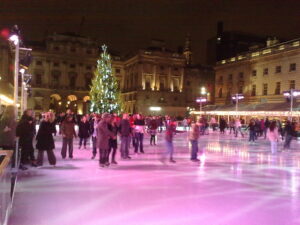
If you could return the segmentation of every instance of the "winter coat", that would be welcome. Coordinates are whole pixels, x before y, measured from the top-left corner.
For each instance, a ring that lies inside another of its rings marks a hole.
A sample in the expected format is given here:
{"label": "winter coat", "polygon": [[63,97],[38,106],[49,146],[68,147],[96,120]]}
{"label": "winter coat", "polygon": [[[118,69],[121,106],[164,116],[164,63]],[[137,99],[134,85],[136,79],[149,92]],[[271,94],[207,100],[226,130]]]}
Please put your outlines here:
{"label": "winter coat", "polygon": [[114,126],[110,124],[108,124],[108,128],[112,133],[113,131],[113,133],[115,137],[114,139],[112,138],[109,139],[109,146],[112,148],[117,148],[117,134],[119,129],[116,125]]}
{"label": "winter coat", "polygon": [[84,122],[80,122],[79,125],[79,129],[78,136],[81,138],[88,138],[90,135],[90,129],[91,131],[90,125],[88,121],[87,120],[84,124]]}
{"label": "winter coat", "polygon": [[278,128],[276,126],[273,131],[269,131],[271,130],[268,128],[267,133],[267,137],[269,140],[270,141],[277,141],[279,138]]}
{"label": "winter coat", "polygon": [[97,148],[102,149],[109,149],[109,140],[114,137],[114,133],[108,129],[108,124],[105,120],[101,120],[97,127]]}
{"label": "winter coat", "polygon": [[75,126],[75,124],[72,120],[71,122],[66,120],[62,123],[61,128],[61,133],[65,139],[66,138],[71,139],[71,138],[76,137]]}
{"label": "winter coat", "polygon": [[16,130],[16,134],[19,138],[19,142],[20,146],[25,146],[32,145],[32,143],[34,136],[36,132],[35,128],[35,124],[32,117],[27,116],[23,116],[17,126]]}
{"label": "winter coat", "polygon": [[200,129],[199,125],[195,124],[194,125],[193,123],[192,128],[189,134],[189,140],[198,140],[200,136]]}
{"label": "winter coat", "polygon": [[119,132],[121,136],[127,137],[131,135],[130,134],[132,133],[132,128],[131,128],[129,120],[122,119],[120,122]]}
{"label": "winter coat", "polygon": [[52,122],[46,121],[42,121],[39,128],[36,138],[37,142],[36,147],[38,150],[51,150],[55,148],[54,141],[52,134],[55,133],[55,127]]}
{"label": "winter coat", "polygon": [[[0,146],[13,148],[15,146],[16,132],[16,121],[14,120],[9,120],[8,118],[4,118],[3,115],[0,121]],[[8,131],[4,131],[4,130],[7,126],[10,130]]]}

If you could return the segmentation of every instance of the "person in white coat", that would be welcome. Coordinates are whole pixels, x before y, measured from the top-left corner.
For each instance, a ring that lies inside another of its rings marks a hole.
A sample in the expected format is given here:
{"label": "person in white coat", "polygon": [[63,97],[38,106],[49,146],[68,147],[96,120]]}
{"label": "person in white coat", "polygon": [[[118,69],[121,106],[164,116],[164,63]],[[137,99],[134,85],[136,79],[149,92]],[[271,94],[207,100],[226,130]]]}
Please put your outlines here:
{"label": "person in white coat", "polygon": [[277,121],[272,121],[269,128],[268,127],[267,133],[267,137],[271,144],[271,152],[272,154],[276,154],[277,153],[278,143],[279,135],[278,128],[276,122]]}

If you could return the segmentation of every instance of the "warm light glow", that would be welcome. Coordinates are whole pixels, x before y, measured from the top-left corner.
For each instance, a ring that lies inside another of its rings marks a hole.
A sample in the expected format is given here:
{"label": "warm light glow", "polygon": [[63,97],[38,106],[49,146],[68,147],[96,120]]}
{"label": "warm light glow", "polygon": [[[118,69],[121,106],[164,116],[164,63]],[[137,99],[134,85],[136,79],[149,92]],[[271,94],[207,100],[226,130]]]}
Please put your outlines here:
{"label": "warm light glow", "polygon": [[260,55],[260,53],[259,52],[255,52],[250,55],[253,57],[255,57]]}
{"label": "warm light glow", "polygon": [[[237,111],[200,111],[192,111],[191,114],[199,115],[203,114],[212,115],[229,116],[231,115],[248,116],[284,116],[286,117],[291,116],[291,112],[289,111],[241,111],[235,112]],[[294,116],[300,116],[300,111],[293,111],[292,114]]]}
{"label": "warm light glow", "polygon": [[279,46],[278,50],[279,49],[280,50],[284,50],[286,48],[284,47],[286,46],[283,45]]}
{"label": "warm light glow", "polygon": [[226,60],[222,60],[221,63],[224,64],[226,63]]}
{"label": "warm light glow", "polygon": [[18,36],[14,34],[15,35],[10,36],[9,39],[9,40],[15,44],[16,45],[17,45],[19,41],[19,37]]}
{"label": "warm light glow", "polygon": [[83,99],[84,102],[90,101],[90,96],[85,96]]}
{"label": "warm light glow", "polygon": [[236,59],[237,58],[233,57],[229,60],[232,62],[234,62]]}
{"label": "warm light glow", "polygon": [[25,72],[25,70],[26,69],[22,68],[18,71],[22,74],[26,73]]}
{"label": "warm light glow", "polygon": [[205,87],[201,87],[201,94],[204,95],[207,93],[206,90],[206,88]]}
{"label": "warm light glow", "polygon": [[15,102],[13,100],[4,95],[0,95],[0,100],[8,104],[12,104]]}
{"label": "warm light glow", "polygon": [[292,46],[295,47],[299,46],[300,44],[300,42],[298,41],[294,41],[296,42],[293,42]]}
{"label": "warm light glow", "polygon": [[150,107],[150,109],[149,107],[150,111],[161,111],[161,107]]}
{"label": "warm light glow", "polygon": [[271,49],[265,49],[267,50],[263,50],[263,54],[266,54],[271,53]]}
{"label": "warm light glow", "polygon": [[199,98],[195,100],[197,101],[195,102],[200,103],[207,102],[207,99],[205,98]]}
{"label": "warm light glow", "polygon": [[63,103],[61,102],[57,103],[60,105]]}

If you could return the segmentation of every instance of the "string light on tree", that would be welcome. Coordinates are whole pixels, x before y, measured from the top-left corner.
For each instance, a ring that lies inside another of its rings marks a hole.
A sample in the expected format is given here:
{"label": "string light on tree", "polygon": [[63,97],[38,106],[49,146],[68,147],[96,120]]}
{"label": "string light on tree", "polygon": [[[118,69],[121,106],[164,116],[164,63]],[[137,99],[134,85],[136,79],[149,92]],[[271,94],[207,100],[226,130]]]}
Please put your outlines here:
{"label": "string light on tree", "polygon": [[107,45],[102,45],[102,52],[99,59],[97,61],[97,67],[94,74],[94,79],[93,77],[90,93],[91,101],[90,112],[102,113],[106,112],[113,113],[120,113],[121,107],[118,87],[116,78],[112,74],[111,57],[107,51]]}

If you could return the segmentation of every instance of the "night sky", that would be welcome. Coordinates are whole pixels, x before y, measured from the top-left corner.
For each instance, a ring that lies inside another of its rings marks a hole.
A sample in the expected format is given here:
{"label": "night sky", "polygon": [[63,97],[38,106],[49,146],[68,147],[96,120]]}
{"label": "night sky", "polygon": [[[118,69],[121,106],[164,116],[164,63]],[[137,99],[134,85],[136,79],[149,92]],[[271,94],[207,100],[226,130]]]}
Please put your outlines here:
{"label": "night sky", "polygon": [[[14,23],[19,25],[25,38],[29,40],[42,40],[46,35],[55,32],[78,32],[82,35],[98,39],[99,45],[104,42],[108,44],[110,48],[123,54],[149,45],[151,38],[165,39],[168,47],[176,50],[179,45],[183,45],[187,33],[191,34],[195,62],[205,63],[206,40],[216,35],[216,21],[223,21],[225,30],[235,30],[264,36],[269,35],[280,37],[288,40],[300,37],[300,0],[251,0],[247,1],[227,0],[110,0],[0,0],[0,30],[4,27],[11,27]],[[80,24],[84,21],[81,30]]]}

